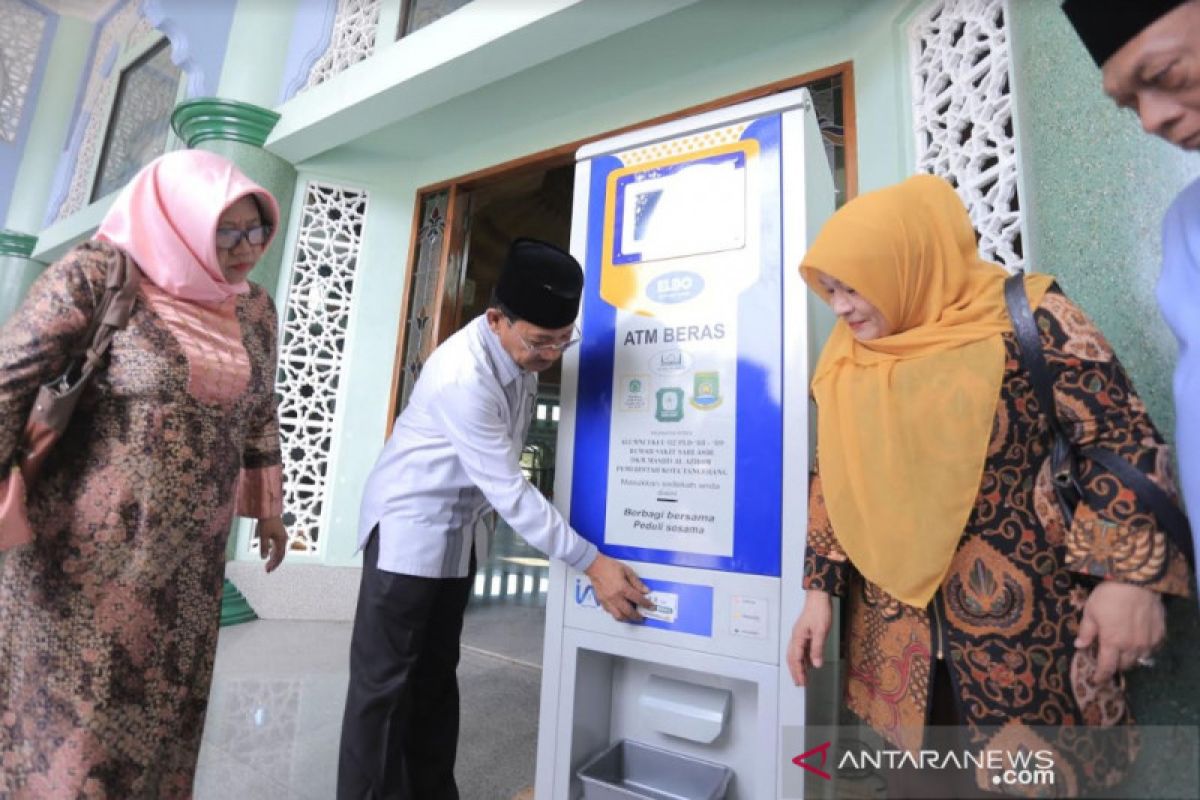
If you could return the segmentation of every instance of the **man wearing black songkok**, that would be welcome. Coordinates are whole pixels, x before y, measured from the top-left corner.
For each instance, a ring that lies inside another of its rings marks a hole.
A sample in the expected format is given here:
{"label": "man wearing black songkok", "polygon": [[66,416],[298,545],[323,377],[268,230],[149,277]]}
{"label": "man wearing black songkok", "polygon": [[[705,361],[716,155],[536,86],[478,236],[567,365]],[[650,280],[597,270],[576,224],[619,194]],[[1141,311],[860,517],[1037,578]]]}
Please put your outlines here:
{"label": "man wearing black songkok", "polygon": [[[1101,71],[1104,90],[1119,106],[1135,111],[1144,129],[1186,150],[1200,151],[1200,0],[1067,0],[1062,8]],[[1156,291],[1163,316],[1180,344],[1173,384],[1176,413],[1176,449],[1180,466],[1180,483],[1190,518],[1195,551],[1200,555],[1200,179],[1181,192],[1165,215],[1163,227],[1163,266]]]}
{"label": "man wearing black songkok", "polygon": [[1157,135],[1184,149],[1200,150],[1200,0],[1065,0],[1063,10],[1095,62],[1101,68],[1104,91],[1120,106],[1135,111],[1147,132]]}
{"label": "man wearing black songkok", "polygon": [[650,607],[646,588],[629,567],[602,554],[574,530],[520,471],[519,458],[534,408],[536,374],[551,366],[578,338],[574,325],[583,289],[583,271],[573,256],[541,240],[517,239],[510,248],[489,309],[444,342],[426,361],[407,404],[367,481],[359,521],[359,545],[363,550],[363,571],[351,645],[350,679],[340,746],[338,785],[339,800],[442,800],[459,797],[453,776],[459,717],[456,671],[462,623],[476,561],[485,557],[493,509],[532,545],[589,576],[600,604],[617,620],[639,619],[638,606]]}

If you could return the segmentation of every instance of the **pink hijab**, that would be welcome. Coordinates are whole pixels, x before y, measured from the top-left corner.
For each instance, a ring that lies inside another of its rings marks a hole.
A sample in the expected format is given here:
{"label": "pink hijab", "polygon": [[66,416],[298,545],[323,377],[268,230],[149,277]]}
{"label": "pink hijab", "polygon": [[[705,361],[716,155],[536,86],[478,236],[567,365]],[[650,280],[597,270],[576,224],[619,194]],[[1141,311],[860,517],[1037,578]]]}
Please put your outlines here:
{"label": "pink hijab", "polygon": [[225,157],[202,150],[178,150],[159,157],[138,172],[123,189],[104,218],[94,237],[123,248],[137,263],[144,275],[155,285],[174,297],[190,302],[217,303],[250,290],[247,281],[232,285],[223,278],[218,259],[215,238],[218,219],[232,204],[249,195],[256,196],[269,219],[263,221],[277,227],[280,216],[278,204],[269,192],[251,180]]}

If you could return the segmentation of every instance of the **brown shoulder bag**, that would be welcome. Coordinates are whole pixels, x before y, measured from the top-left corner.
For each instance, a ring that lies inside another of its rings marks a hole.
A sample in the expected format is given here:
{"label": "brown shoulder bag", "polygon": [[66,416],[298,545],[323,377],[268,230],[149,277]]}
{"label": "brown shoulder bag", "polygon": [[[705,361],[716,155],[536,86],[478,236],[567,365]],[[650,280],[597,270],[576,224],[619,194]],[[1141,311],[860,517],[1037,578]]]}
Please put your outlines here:
{"label": "brown shoulder bag", "polygon": [[26,509],[26,491],[33,485],[50,451],[66,430],[84,389],[98,370],[104,367],[104,359],[115,332],[125,327],[132,312],[140,281],[140,271],[131,258],[121,250],[107,267],[104,293],[95,309],[87,334],[81,339],[87,346],[74,354],[68,367],[62,375],[40,387],[25,425],[23,435],[7,474],[0,482],[0,551],[32,542],[33,536]]}

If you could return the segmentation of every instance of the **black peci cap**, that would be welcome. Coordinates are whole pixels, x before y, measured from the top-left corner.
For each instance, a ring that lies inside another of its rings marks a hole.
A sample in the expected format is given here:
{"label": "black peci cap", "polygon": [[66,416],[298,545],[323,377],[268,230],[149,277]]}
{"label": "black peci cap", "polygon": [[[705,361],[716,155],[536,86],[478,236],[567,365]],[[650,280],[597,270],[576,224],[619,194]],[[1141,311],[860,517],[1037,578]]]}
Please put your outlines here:
{"label": "black peci cap", "polygon": [[1187,0],[1065,0],[1062,9],[1097,65],[1101,66],[1114,54],[1151,24],[1183,4]]}
{"label": "black peci cap", "polygon": [[495,290],[495,298],[520,319],[542,328],[555,329],[566,327],[574,322],[578,312],[584,280],[583,270],[575,258],[568,253],[546,242],[527,238],[518,238],[512,242]]}

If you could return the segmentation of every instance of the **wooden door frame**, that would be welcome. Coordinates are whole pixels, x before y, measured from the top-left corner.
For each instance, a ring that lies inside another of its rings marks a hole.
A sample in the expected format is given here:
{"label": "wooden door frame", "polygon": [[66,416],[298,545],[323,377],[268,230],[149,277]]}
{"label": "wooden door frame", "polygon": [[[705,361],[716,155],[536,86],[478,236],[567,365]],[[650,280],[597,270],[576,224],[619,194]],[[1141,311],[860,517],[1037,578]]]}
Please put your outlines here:
{"label": "wooden door frame", "polygon": [[853,61],[847,61],[780,80],[570,142],[420,188],[416,192],[404,289],[388,408],[387,431],[389,437],[398,411],[396,406],[403,375],[413,265],[417,254],[423,202],[429,194],[449,190],[445,223],[446,227],[439,270],[433,337],[435,347],[451,334],[457,314],[445,286],[448,264],[453,253],[462,254],[465,230],[457,211],[471,191],[527,171],[542,171],[573,163],[576,152],[585,145],[628,132],[688,117],[801,87],[809,83],[838,75],[842,78],[846,191],[846,200],[856,197],[858,186],[858,154]]}

